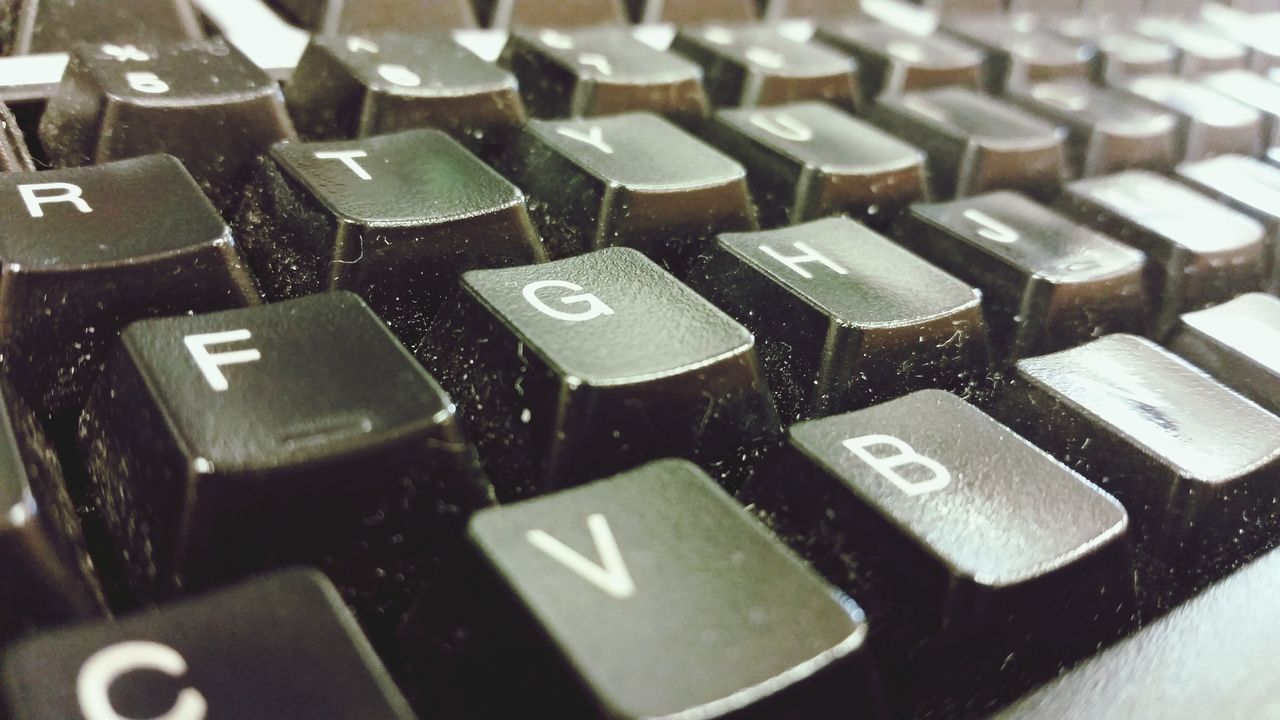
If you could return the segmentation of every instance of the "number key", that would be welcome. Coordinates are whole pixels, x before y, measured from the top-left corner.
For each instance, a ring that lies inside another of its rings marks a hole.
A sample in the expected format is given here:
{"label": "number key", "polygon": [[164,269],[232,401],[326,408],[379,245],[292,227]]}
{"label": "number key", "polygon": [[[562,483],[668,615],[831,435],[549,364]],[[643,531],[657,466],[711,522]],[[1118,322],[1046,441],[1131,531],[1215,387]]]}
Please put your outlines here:
{"label": "number key", "polygon": [[815,32],[818,40],[853,56],[858,62],[862,87],[868,98],[947,86],[963,87],[978,90],[981,83],[982,54],[972,47],[941,34],[922,37],[885,23],[872,23],[860,20],[820,25]]}

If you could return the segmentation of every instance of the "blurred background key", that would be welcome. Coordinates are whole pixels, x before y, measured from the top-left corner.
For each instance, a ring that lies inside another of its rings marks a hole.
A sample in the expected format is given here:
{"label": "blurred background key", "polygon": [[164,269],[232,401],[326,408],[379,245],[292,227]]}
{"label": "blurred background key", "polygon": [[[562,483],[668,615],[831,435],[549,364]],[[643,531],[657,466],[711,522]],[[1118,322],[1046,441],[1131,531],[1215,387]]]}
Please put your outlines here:
{"label": "blurred background key", "polygon": [[469,0],[270,0],[272,4],[299,25],[320,35],[375,34],[386,32],[419,33],[451,28],[472,27],[477,23]]}
{"label": "blurred background key", "polygon": [[151,43],[201,39],[203,35],[197,15],[189,0],[56,0],[20,0],[8,3],[12,7],[13,36],[8,47],[2,44],[4,34],[0,31],[0,56],[65,51],[82,42],[124,45],[128,43]]}

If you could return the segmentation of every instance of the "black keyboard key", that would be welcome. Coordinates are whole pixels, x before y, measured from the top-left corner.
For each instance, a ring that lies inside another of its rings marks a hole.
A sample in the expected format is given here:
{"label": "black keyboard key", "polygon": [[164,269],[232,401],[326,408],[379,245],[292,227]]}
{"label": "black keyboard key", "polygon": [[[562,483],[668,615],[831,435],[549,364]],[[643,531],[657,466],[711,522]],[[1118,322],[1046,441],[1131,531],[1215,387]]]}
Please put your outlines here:
{"label": "black keyboard key", "polygon": [[586,481],[663,456],[692,458],[729,486],[739,484],[777,436],[777,418],[760,371],[752,334],[636,251],[625,248],[609,248],[544,265],[469,272],[463,276],[461,293],[446,306],[421,343],[418,355],[454,398],[469,436],[474,440],[501,499],[510,500]]}
{"label": "black keyboard key", "polygon": [[1124,93],[1085,82],[1070,80],[1037,84],[1025,89],[1006,93],[1006,99],[1035,114],[1066,128],[1069,161],[1075,175],[1098,175],[1136,167],[1168,172],[1178,161],[1179,139],[1177,118],[1167,111],[1156,109]]}
{"label": "black keyboard key", "polygon": [[523,621],[510,623],[513,634],[527,639],[528,655],[511,664],[556,669],[555,681],[528,685],[551,705],[542,706],[548,716],[617,718],[758,716],[826,717],[833,713],[864,718],[881,717],[867,691],[867,626],[857,605],[834,591],[694,465],[667,460],[544,498],[479,513],[471,524],[470,536],[494,577],[495,589]]}
{"label": "black keyboard key", "polygon": [[1265,127],[1261,113],[1194,82],[1170,76],[1150,76],[1129,80],[1121,89],[1179,116],[1181,141],[1180,157],[1187,160],[1196,160],[1215,155],[1234,153],[1257,155],[1262,153]]}
{"label": "black keyboard key", "polygon": [[1266,228],[1268,244],[1271,250],[1272,277],[1268,289],[1274,290],[1280,287],[1280,168],[1253,158],[1229,155],[1181,165],[1175,171],[1178,178],[1200,191],[1261,223]]}
{"label": "black keyboard key", "polygon": [[168,153],[178,158],[222,212],[231,210],[256,156],[275,142],[295,136],[278,84],[232,46],[217,41],[152,47],[101,45],[81,45],[74,51],[58,93],[50,101],[41,119],[40,138],[50,159],[57,166],[79,166],[154,153]]}
{"label": "black keyboard key", "polygon": [[714,22],[731,23],[747,23],[756,20],[756,10],[753,0],[628,0],[632,20],[638,23],[670,23],[678,25],[696,25]]}
{"label": "black keyboard key", "polygon": [[1274,414],[1280,413],[1280,299],[1264,293],[1248,293],[1218,306],[1183,315],[1167,343],[1169,348],[1212,375],[1221,382],[1258,403]]}
{"label": "black keyboard key", "polygon": [[551,28],[581,27],[607,24],[616,25],[625,23],[626,17],[621,0],[473,0],[477,12],[487,27],[498,28],[518,27]]}
{"label": "black keyboard key", "polygon": [[411,712],[331,585],[310,571],[296,570],[268,576],[218,593],[115,622],[85,625],[37,637],[7,650],[2,674],[7,687],[23,689],[6,695],[5,702],[11,715],[29,720],[115,720],[119,718],[152,717],[180,720],[225,716],[248,720],[308,720],[333,716],[379,720],[414,720]]}
{"label": "black keyboard key", "polygon": [[502,61],[517,77],[524,100],[534,115],[547,118],[606,115],[634,111],[647,111],[666,116],[675,122],[692,126],[704,120],[709,112],[709,102],[702,84],[702,69],[694,63],[671,53],[661,52],[633,37],[630,30],[622,27],[600,27],[578,30],[530,30],[513,32],[503,53]]}
{"label": "black keyboard key", "polygon": [[[1126,507],[1143,542],[1143,550],[1170,561],[1184,585],[1210,580],[1260,547],[1275,529],[1277,480],[1280,476],[1280,420],[1147,339],[1129,335],[1111,335],[1077,348],[1017,363],[1015,382],[1000,393],[995,406],[1001,420],[1116,496]],[[1157,594],[1159,586],[1153,583],[1144,593]]]}
{"label": "black keyboard key", "polygon": [[690,29],[682,29],[675,38],[670,49],[687,57],[703,67],[705,87],[713,103],[719,106],[761,106],[782,104],[802,100],[820,100],[854,110],[861,102],[855,62],[847,56],[820,45],[802,43],[786,38],[769,25],[731,26],[712,25]]}
{"label": "black keyboard key", "polygon": [[169,156],[150,156],[93,167],[0,175],[0,247],[6,290],[0,309],[5,319],[0,337],[5,364],[19,388],[39,412],[79,406],[80,395],[102,366],[102,354],[125,324],[146,317],[230,308],[257,302],[258,292],[227,227],[180,164]]}
{"label": "black keyboard key", "polygon": [[1152,336],[1162,337],[1183,312],[1205,307],[1260,287],[1269,262],[1264,228],[1259,223],[1175,182],[1146,171],[1128,171],[1119,174],[1077,181],[1065,187],[1057,206],[1077,221],[1143,251],[1148,257],[1149,286],[1158,305],[1152,324]]}
{"label": "black keyboard key", "polygon": [[320,35],[375,34],[390,32],[418,34],[442,29],[475,27],[476,20],[469,0],[329,0],[269,0],[272,4],[304,28]]}
{"label": "black keyboard key", "polygon": [[1068,79],[1084,80],[1088,78],[1090,53],[1082,44],[1039,30],[1024,27],[1014,20],[999,16],[991,17],[965,18],[948,23],[945,27],[947,32],[981,49],[986,55],[984,70],[985,86],[996,93],[1041,82]]}
{"label": "black keyboard key", "polygon": [[464,143],[482,150],[508,143],[527,118],[514,77],[459,45],[445,33],[416,35],[383,35],[375,37],[312,38],[285,90],[286,103],[299,133],[306,139],[325,140],[370,136],[420,128],[442,129]]}
{"label": "black keyboard key", "polygon": [[866,595],[875,638],[894,641],[876,646],[897,659],[947,639],[963,647],[966,661],[994,656],[1008,662],[1010,651],[1044,652],[1036,645],[1049,642],[1059,654],[1069,645],[1090,650],[1128,621],[1135,589],[1127,536],[1128,516],[1117,501],[957,396],[936,390],[919,392],[866,410],[794,425],[788,430],[786,450],[743,492],[743,498],[769,517],[792,547],[846,593]]}
{"label": "black keyboard key", "polygon": [[128,327],[106,373],[90,396],[80,422],[79,443],[93,481],[93,492],[132,589],[142,598],[154,600],[231,581],[270,568],[306,562],[326,570],[368,622],[394,625],[435,558],[456,546],[470,512],[489,503],[489,489],[460,430],[448,398],[362,302],[350,293],[328,293],[251,309],[141,322]]}
{"label": "black keyboard key", "polygon": [[913,206],[896,230],[899,241],[931,262],[982,290],[983,308],[1001,355],[1015,359],[1066,348],[1111,332],[1144,330],[1149,307],[1144,282],[1145,258],[1142,253],[1092,231],[1011,192],[1001,192],[939,204]]}
{"label": "black keyboard key", "polygon": [[5,104],[0,103],[0,172],[4,172],[20,170],[34,170],[34,165],[17,120]]}
{"label": "black keyboard key", "polygon": [[103,614],[105,605],[67,487],[54,450],[42,430],[36,417],[8,384],[0,380],[0,507],[5,508],[0,518],[0,632],[0,640],[7,641],[30,628]]}
{"label": "black keyboard key", "polygon": [[1280,593],[1280,551],[1273,551],[1126,640],[1069,671],[1060,678],[996,715],[994,720],[1058,720],[1078,717],[1093,720],[1188,720],[1206,717],[1243,718],[1262,717],[1280,702],[1280,687],[1269,670],[1280,638],[1280,627],[1272,621],[1275,611],[1265,599]]}
{"label": "black keyboard key", "polygon": [[1210,75],[1200,79],[1203,85],[1242,104],[1249,106],[1262,113],[1265,126],[1265,139],[1268,146],[1280,144],[1280,85],[1261,75],[1252,72],[1236,70]]}
{"label": "black keyboard key", "polygon": [[707,245],[717,232],[756,229],[756,219],[749,193],[745,170],[736,162],[668,122],[648,114],[629,114],[590,119],[529,122],[516,145],[511,146],[501,162],[504,173],[529,194],[531,212],[541,229],[551,257],[560,258],[607,246],[623,245],[640,249],[678,272]]}
{"label": "black keyboard key", "polygon": [[928,197],[925,157],[921,151],[844,112],[823,103],[809,102],[763,109],[728,109],[719,111],[703,132],[708,141],[744,164],[765,226],[789,224],[844,213],[881,228],[909,203]]}
{"label": "black keyboard key", "polygon": [[975,48],[940,34],[923,37],[890,25],[862,20],[823,24],[816,28],[816,39],[853,56],[858,63],[860,83],[867,98],[872,98],[953,85],[977,90],[980,86],[983,55]]}
{"label": "black keyboard key", "polygon": [[977,291],[848,218],[832,218],[773,231],[720,235],[711,258],[693,285],[751,330],[758,341],[770,388],[785,420],[829,415],[886,400],[923,388],[939,387],[959,391],[969,390],[985,377],[987,362],[986,332]]}
{"label": "black keyboard key", "polygon": [[10,22],[14,22],[12,47],[0,47],[0,55],[56,52],[68,50],[79,42],[104,43],[127,47],[127,43],[146,43],[194,40],[202,38],[198,17],[189,0],[130,0],[126,3],[114,0],[34,0],[10,5],[14,7]]}
{"label": "black keyboard key", "polygon": [[1171,45],[1178,54],[1178,72],[1185,76],[1194,76],[1215,72],[1246,67],[1248,52],[1243,46],[1221,35],[1179,19],[1148,18],[1138,22],[1135,26],[1136,31],[1146,36]]}
{"label": "black keyboard key", "polygon": [[998,189],[1014,189],[1038,196],[1050,195],[1057,190],[1065,175],[1065,132],[1020,110],[969,90],[954,88],[944,88],[883,99],[873,109],[870,118],[879,126],[927,153],[935,195],[941,199],[978,194]]}
{"label": "black keyboard key", "polygon": [[289,298],[330,289],[344,289],[360,293],[403,339],[417,338],[435,306],[450,291],[458,274],[467,269],[539,262],[546,256],[531,221],[521,192],[444,133],[434,130],[416,130],[350,141],[315,143],[281,143],[270,149],[241,208],[237,226],[247,253],[269,299]]}

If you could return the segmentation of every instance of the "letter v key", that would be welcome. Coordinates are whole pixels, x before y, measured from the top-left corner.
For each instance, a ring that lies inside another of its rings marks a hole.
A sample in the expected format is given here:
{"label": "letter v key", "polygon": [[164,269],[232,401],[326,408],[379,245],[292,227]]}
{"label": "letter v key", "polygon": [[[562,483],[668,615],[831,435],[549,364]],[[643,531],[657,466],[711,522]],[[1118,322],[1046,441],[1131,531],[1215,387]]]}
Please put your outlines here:
{"label": "letter v key", "polygon": [[598,513],[588,516],[587,523],[600,558],[600,564],[594,563],[546,532],[536,529],[526,532],[526,539],[533,545],[616,599],[625,599],[634,595],[636,588],[624,561],[604,515]]}

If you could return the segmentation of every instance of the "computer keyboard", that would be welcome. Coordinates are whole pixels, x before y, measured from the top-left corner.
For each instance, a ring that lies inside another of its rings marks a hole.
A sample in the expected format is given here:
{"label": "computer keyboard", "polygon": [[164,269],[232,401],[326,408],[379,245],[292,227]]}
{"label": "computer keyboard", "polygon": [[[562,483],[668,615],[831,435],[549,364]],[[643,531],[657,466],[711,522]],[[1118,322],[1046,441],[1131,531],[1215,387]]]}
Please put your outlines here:
{"label": "computer keyboard", "polygon": [[1280,1],[1266,0],[121,0],[0,0],[0,718],[7,720],[218,720],[478,718],[997,720],[1279,720],[1280,442]]}

